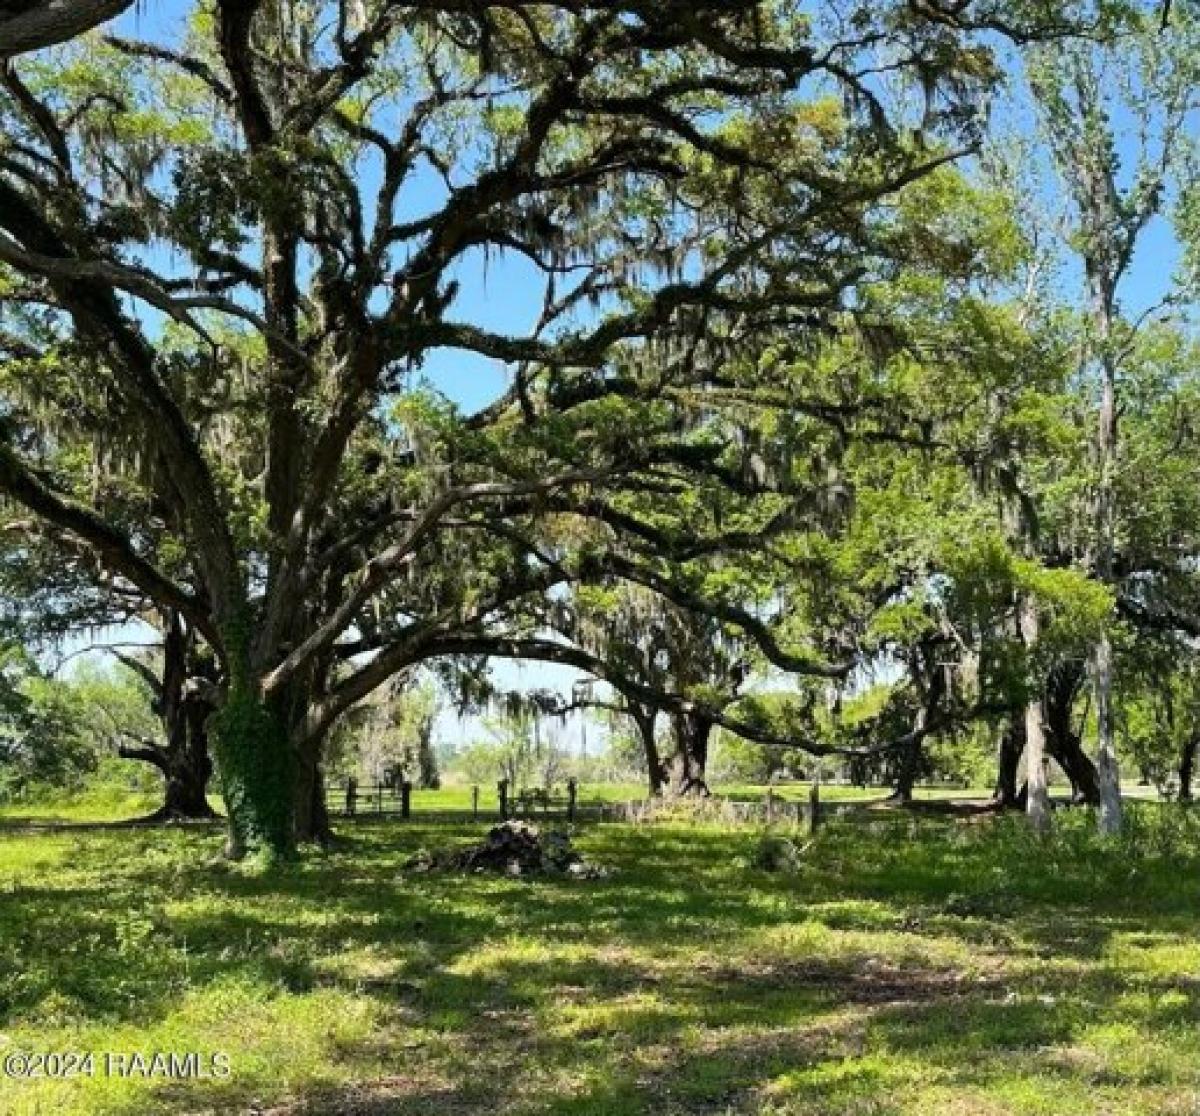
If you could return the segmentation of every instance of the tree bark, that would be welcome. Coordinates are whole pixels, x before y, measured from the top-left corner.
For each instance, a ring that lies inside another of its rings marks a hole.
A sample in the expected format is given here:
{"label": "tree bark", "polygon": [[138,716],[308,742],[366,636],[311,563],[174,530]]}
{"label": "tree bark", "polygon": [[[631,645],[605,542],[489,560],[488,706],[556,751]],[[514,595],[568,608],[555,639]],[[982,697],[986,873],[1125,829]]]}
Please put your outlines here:
{"label": "tree bark", "polygon": [[1073,725],[1074,703],[1085,678],[1083,667],[1075,663],[1064,663],[1055,666],[1049,673],[1045,693],[1044,704],[1048,751],[1064,771],[1072,785],[1072,801],[1092,805],[1099,805],[1099,783],[1096,767],[1083,749],[1082,740]]}
{"label": "tree bark", "polygon": [[[1109,349],[1111,330],[1111,297],[1100,291],[1096,297],[1096,316],[1101,345],[1102,393],[1098,445],[1100,475],[1096,499],[1097,541],[1096,573],[1099,579],[1109,585],[1112,581],[1115,541],[1115,475],[1117,450],[1116,369]],[[1094,652],[1094,674],[1097,720],[1097,768],[1099,804],[1098,819],[1101,833],[1111,835],[1119,832],[1122,822],[1122,807],[1112,705],[1113,673],[1113,650],[1109,634],[1105,630],[1099,637]]]}
{"label": "tree bark", "polygon": [[911,740],[900,753],[894,790],[888,800],[901,804],[912,803],[915,784],[920,774],[924,756],[925,732],[943,699],[945,691],[945,674],[933,661],[932,649],[922,648],[917,652],[918,658],[913,664],[914,679],[920,699],[914,718]]}
{"label": "tree bark", "polygon": [[657,711],[651,707],[643,707],[632,702],[627,702],[629,714],[634,721],[643,749],[646,768],[649,797],[658,797],[662,795],[666,781],[666,776],[658,749],[655,733]]}
{"label": "tree bark", "polygon": [[131,6],[133,0],[30,0],[10,0],[0,12],[0,59],[59,44],[77,36],[113,18]]}
{"label": "tree bark", "polygon": [[675,749],[670,765],[670,792],[673,797],[694,796],[706,796],[710,793],[706,780],[706,769],[709,745],[713,724],[710,720],[693,712],[676,714],[673,719],[674,725]]}
{"label": "tree bark", "polygon": [[1178,766],[1178,776],[1179,784],[1178,797],[1180,802],[1189,802],[1193,801],[1192,786],[1197,747],[1200,742],[1200,734],[1192,732],[1185,741],[1181,750]]}
{"label": "tree bark", "polygon": [[[1046,748],[1043,705],[1040,692],[1032,691],[1026,701],[1024,713],[1026,772],[1026,815],[1032,827],[1039,832],[1045,832],[1050,828],[1051,812],[1044,760]],[[1039,636],[1039,620],[1036,603],[1030,593],[1022,591],[1018,606],[1018,621],[1025,645],[1031,653],[1035,650]]]}
{"label": "tree bark", "polygon": [[194,697],[185,697],[174,714],[176,724],[168,727],[170,746],[163,772],[165,783],[165,798],[163,806],[153,815],[159,820],[206,820],[217,817],[207,798],[207,786],[212,773],[212,763],[209,751],[206,723],[210,712],[208,704]]}
{"label": "tree bark", "polygon": [[164,777],[164,803],[152,816],[151,820],[201,820],[216,817],[207,799],[207,785],[212,772],[206,724],[212,707],[188,686],[193,657],[188,636],[178,613],[165,614],[162,675],[159,679],[147,664],[119,655],[120,659],[142,676],[154,690],[154,708],[163,725],[166,744],[118,749],[121,757],[151,762]]}
{"label": "tree bark", "polygon": [[206,750],[200,767],[187,764],[174,767],[165,772],[165,801],[155,816],[161,820],[210,820],[217,816],[208,800],[207,787],[211,772],[211,764]]}
{"label": "tree bark", "polygon": [[322,742],[309,740],[304,743],[297,768],[294,804],[294,817],[295,839],[298,844],[315,844],[326,848],[332,843],[333,835],[325,800],[325,786],[324,775],[320,763]]}
{"label": "tree bark", "polygon": [[1122,807],[1118,761],[1116,755],[1112,703],[1112,649],[1110,637],[1105,633],[1101,637],[1095,650],[1095,676],[1098,734],[1097,768],[1099,797],[1099,827],[1102,834],[1111,835],[1118,833],[1122,824]]}
{"label": "tree bark", "polygon": [[[1116,473],[1118,461],[1117,359],[1113,349],[1113,330],[1116,313],[1116,276],[1109,270],[1106,259],[1090,254],[1085,262],[1092,303],[1092,321],[1101,379],[1101,396],[1096,448],[1098,475],[1095,503],[1095,574],[1102,583],[1112,586],[1116,543]],[[1098,820],[1101,833],[1111,835],[1119,832],[1122,822],[1122,809],[1113,712],[1113,649],[1109,633],[1104,629],[1094,647],[1093,667],[1097,720],[1097,768],[1099,801]],[[1105,213],[1110,194],[1096,200],[1097,212]],[[1118,230],[1109,229],[1110,238]]]}
{"label": "tree bark", "polygon": [[997,780],[992,799],[993,805],[1002,809],[1023,809],[1023,804],[1018,785],[1018,772],[1020,759],[1025,747],[1025,723],[1023,707],[1017,706],[1012,712],[1000,738],[997,761]]}

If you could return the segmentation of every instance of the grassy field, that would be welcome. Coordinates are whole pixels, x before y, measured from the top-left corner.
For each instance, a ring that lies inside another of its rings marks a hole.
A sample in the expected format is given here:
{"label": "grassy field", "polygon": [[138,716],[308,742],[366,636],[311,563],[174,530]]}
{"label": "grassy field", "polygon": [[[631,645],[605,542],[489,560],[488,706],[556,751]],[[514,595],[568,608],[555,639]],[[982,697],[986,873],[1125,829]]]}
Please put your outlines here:
{"label": "grassy field", "polygon": [[400,865],[413,851],[478,837],[484,827],[443,819],[345,824],[340,849],[265,876],[220,861],[218,829],[28,831],[13,821],[0,834],[0,1052],[228,1053],[229,1076],[183,1081],[85,1074],[68,1081],[0,1079],[0,1112],[14,1115],[166,1112],[595,1114],[674,1113],[1195,1113],[1200,1105],[1200,816],[1138,806],[1121,844],[1102,847],[1082,814],[1062,821],[1056,838],[1040,844],[1014,819],[963,822],[885,815],[827,825],[804,849],[795,873],[770,873],[750,867],[759,833],[691,823],[585,825],[576,838],[583,853],[612,870],[608,878],[523,880],[459,874],[404,874]]}

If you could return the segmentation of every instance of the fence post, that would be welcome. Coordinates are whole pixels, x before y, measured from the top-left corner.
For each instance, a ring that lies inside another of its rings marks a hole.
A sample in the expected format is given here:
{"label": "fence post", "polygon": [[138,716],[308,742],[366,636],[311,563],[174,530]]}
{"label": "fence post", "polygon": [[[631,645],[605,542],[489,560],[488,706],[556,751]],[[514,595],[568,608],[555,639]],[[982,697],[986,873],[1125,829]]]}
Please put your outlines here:
{"label": "fence post", "polygon": [[508,819],[508,780],[504,778],[498,781],[497,785],[499,797],[499,809],[501,822]]}
{"label": "fence post", "polygon": [[768,786],[766,794],[765,804],[766,808],[766,824],[771,827],[774,824],[775,816],[775,803],[773,790],[773,786]]}
{"label": "fence post", "polygon": [[345,797],[345,812],[347,817],[353,817],[356,809],[357,785],[355,778],[352,775],[347,778]]}
{"label": "fence post", "polygon": [[406,779],[400,784],[401,798],[401,815],[402,819],[406,819],[410,818],[412,783]]}
{"label": "fence post", "polygon": [[577,781],[574,777],[570,777],[567,782],[568,796],[568,807],[567,814],[568,822],[574,823],[576,814],[577,786]]}
{"label": "fence post", "polygon": [[376,788],[376,810],[377,814],[381,814],[383,810],[383,799],[384,787],[383,783],[377,783]]}
{"label": "fence post", "polygon": [[816,833],[820,823],[820,796],[819,792],[820,782],[819,774],[814,776],[810,790],[809,801],[809,833]]}
{"label": "fence post", "polygon": [[473,785],[472,790],[472,814],[473,820],[478,820],[479,806],[479,788],[477,785]]}

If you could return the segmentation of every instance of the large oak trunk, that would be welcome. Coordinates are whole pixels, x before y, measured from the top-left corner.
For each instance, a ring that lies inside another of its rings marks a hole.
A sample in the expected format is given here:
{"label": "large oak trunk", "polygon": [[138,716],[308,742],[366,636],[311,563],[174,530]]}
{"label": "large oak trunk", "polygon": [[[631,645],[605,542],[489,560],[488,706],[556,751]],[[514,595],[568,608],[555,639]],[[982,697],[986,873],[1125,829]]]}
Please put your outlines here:
{"label": "large oak trunk", "polygon": [[217,817],[207,798],[208,773],[200,773],[191,768],[170,771],[166,776],[164,804],[154,816],[160,820],[207,820]]}
{"label": "large oak trunk", "polygon": [[323,737],[307,740],[297,746],[298,760],[294,792],[294,822],[296,843],[311,843],[326,847],[332,842],[333,836],[325,799],[325,783],[321,763]]}
{"label": "large oak trunk", "polygon": [[166,819],[192,820],[209,819],[217,816],[208,801],[207,790],[212,771],[207,730],[208,704],[190,696],[181,704],[180,719],[183,724],[184,740],[164,770],[165,784],[165,801],[157,816]]}
{"label": "large oak trunk", "polygon": [[161,679],[141,660],[119,656],[126,665],[140,675],[154,693],[154,709],[162,723],[165,739],[163,743],[143,740],[138,747],[121,747],[118,754],[125,758],[141,760],[152,764],[163,775],[165,792],[163,805],[150,816],[150,820],[188,820],[211,819],[216,815],[207,801],[207,788],[212,769],[206,724],[211,707],[191,683],[193,670],[200,671],[193,641],[178,615],[172,612],[164,615],[163,665]]}
{"label": "large oak trunk", "polygon": [[673,796],[708,796],[709,790],[706,779],[706,772],[709,744],[713,725],[709,720],[694,713],[677,714],[673,719],[675,749],[670,762],[669,780],[670,792]]}

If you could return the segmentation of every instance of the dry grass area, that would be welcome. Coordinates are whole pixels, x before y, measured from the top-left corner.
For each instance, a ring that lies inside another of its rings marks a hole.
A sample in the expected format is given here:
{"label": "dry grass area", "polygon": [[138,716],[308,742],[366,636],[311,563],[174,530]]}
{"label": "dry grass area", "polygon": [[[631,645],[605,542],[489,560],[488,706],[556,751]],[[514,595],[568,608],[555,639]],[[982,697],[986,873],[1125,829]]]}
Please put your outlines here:
{"label": "dry grass area", "polygon": [[227,1051],[230,1076],[195,1080],[86,1076],[64,1081],[0,1079],[0,1112],[39,1113],[510,1114],[1048,1113],[1195,1113],[1200,1104],[1200,821],[1172,809],[1138,806],[1120,844],[1101,845],[1082,815],[1063,820],[1056,838],[1038,843],[1014,818],[984,823],[887,816],[828,825],[803,852],[795,871],[773,874],[753,868],[757,832],[678,821],[647,826],[589,825],[577,836],[580,849],[614,871],[605,880],[531,879],[401,871],[414,849],[477,838],[482,827],[447,821],[353,824],[336,851],[263,876],[219,861],[217,830],[5,831],[0,838],[0,1051]]}

